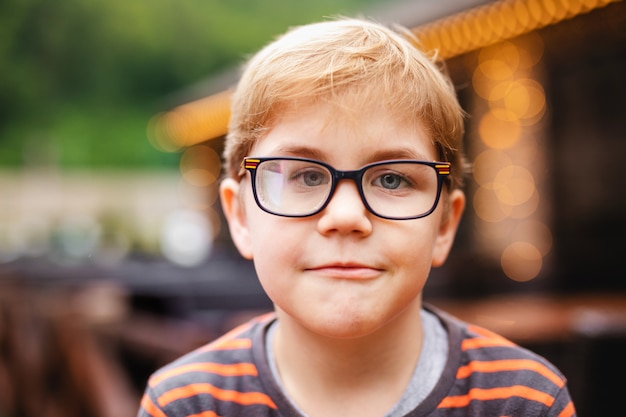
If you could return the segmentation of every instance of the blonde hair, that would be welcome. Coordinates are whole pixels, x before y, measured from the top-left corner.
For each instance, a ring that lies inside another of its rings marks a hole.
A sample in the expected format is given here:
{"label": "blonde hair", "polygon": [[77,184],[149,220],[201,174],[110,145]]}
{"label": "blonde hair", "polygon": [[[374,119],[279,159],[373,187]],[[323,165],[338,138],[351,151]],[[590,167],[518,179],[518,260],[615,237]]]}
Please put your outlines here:
{"label": "blonde hair", "polygon": [[465,173],[465,161],[462,151],[462,139],[464,131],[464,113],[458,102],[453,85],[434,58],[428,56],[417,48],[418,41],[407,29],[397,27],[392,29],[372,21],[353,18],[339,18],[293,28],[262,49],[248,61],[232,97],[230,122],[224,152],[226,174],[238,179],[241,161],[286,108],[299,102],[310,103],[319,100],[332,101],[345,94],[363,104],[375,99],[402,120],[420,122],[426,129],[438,151],[440,159],[452,163],[452,188],[461,187]]}

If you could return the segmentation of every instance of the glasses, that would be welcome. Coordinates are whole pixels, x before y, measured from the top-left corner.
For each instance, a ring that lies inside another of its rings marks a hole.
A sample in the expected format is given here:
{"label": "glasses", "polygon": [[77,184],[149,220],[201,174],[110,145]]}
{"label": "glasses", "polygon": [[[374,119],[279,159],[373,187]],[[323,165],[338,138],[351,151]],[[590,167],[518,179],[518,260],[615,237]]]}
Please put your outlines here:
{"label": "glasses", "polygon": [[427,216],[434,211],[439,201],[444,180],[450,175],[450,163],[413,160],[391,160],[368,164],[357,170],[345,171],[338,170],[323,162],[310,159],[290,157],[274,157],[260,158],[246,157],[242,162],[242,167],[250,172],[253,194],[257,204],[261,209],[271,214],[287,217],[305,217],[317,214],[327,206],[340,180],[349,179],[355,181],[363,203],[370,212],[379,217],[392,220],[404,220],[415,219]]}

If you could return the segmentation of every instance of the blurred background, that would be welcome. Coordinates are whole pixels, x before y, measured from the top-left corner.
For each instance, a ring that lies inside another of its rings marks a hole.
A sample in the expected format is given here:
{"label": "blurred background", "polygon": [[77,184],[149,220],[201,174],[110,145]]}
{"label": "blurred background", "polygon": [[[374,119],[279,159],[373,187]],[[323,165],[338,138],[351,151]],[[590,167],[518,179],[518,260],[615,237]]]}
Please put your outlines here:
{"label": "blurred background", "polygon": [[496,331],[552,360],[567,375],[580,417],[618,411],[620,384],[608,383],[626,372],[626,243],[626,202],[622,180],[626,143],[626,6],[623,1],[599,0],[407,0],[225,1],[215,0],[87,1],[3,0],[0,11],[0,417],[133,417],[149,373],[172,359],[211,340],[248,317],[271,309],[249,262],[241,260],[229,238],[216,194],[222,145],[228,117],[228,90],[236,84],[241,61],[288,27],[337,15],[366,16],[412,28],[426,49],[437,49],[455,84],[467,117],[466,150],[475,167],[467,185],[469,206],[448,264],[433,271],[424,299],[460,317]]}

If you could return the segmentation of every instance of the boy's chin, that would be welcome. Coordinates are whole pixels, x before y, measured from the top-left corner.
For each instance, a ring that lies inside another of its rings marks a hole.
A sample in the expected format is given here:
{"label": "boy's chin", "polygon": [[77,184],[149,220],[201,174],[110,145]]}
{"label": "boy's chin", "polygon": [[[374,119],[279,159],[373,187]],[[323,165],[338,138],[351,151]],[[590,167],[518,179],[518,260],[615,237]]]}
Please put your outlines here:
{"label": "boy's chin", "polygon": [[349,313],[342,313],[332,316],[328,316],[323,319],[308,319],[303,325],[308,328],[311,332],[321,337],[332,339],[339,341],[357,341],[367,339],[374,337],[381,331],[390,324],[388,319],[375,315],[364,317],[361,315],[352,315]]}

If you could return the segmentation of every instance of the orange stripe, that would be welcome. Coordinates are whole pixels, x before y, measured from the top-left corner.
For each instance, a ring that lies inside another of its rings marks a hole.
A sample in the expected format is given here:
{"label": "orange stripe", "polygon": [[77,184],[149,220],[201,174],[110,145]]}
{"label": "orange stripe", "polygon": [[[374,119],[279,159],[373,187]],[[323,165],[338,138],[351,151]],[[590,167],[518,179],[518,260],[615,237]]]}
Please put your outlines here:
{"label": "orange stripe", "polygon": [[270,397],[265,394],[257,392],[243,392],[231,390],[224,390],[209,384],[203,383],[199,384],[192,384],[182,387],[173,389],[160,396],[157,401],[162,408],[172,402],[180,399],[187,398],[201,394],[208,394],[221,401],[229,401],[244,405],[257,404],[261,404],[276,409],[277,407],[273,402]]}
{"label": "orange stripe", "polygon": [[479,361],[473,361],[457,370],[457,378],[465,378],[474,372],[498,372],[503,371],[526,370],[533,371],[543,376],[551,381],[560,388],[564,387],[564,382],[565,381],[544,365],[536,361],[528,359],[513,359],[509,360]]}
{"label": "orange stripe", "polygon": [[570,401],[569,403],[564,409],[557,417],[572,417],[575,413],[575,409],[573,403]]}
{"label": "orange stripe", "polygon": [[504,343],[508,344],[513,345],[513,343],[499,334],[489,330],[483,327],[475,325],[469,325],[468,328],[470,331],[478,334],[486,338],[498,340]]}
{"label": "orange stripe", "polygon": [[201,351],[224,350],[228,350],[247,349],[251,347],[252,343],[250,339],[219,339],[214,342],[200,349]]}
{"label": "orange stripe", "polygon": [[191,415],[186,416],[188,417],[220,417],[219,415],[212,411],[205,411],[203,412]]}
{"label": "orange stripe", "polygon": [[455,396],[451,396],[447,397],[439,404],[438,408],[459,408],[467,406],[473,400],[485,401],[509,398],[512,397],[520,397],[541,403],[549,407],[553,404],[554,398],[547,393],[524,386],[513,386],[509,387],[486,389],[477,388],[471,389],[467,395]]}
{"label": "orange stripe", "polygon": [[141,401],[141,407],[152,416],[155,417],[167,417],[151,400],[148,396],[149,395],[144,395]]}
{"label": "orange stripe", "polygon": [[221,350],[242,349],[251,348],[251,340],[247,338],[239,339],[238,336],[251,328],[254,324],[265,321],[269,321],[275,317],[275,312],[268,312],[253,318],[248,321],[241,324],[224,334],[214,341],[199,349],[199,351]]}
{"label": "orange stripe", "polygon": [[473,325],[468,325],[468,330],[483,337],[472,338],[463,340],[462,349],[467,350],[485,347],[506,346],[515,346],[512,342],[498,334],[479,326]]}
{"label": "orange stripe", "polygon": [[197,372],[203,372],[216,374],[225,376],[258,375],[257,369],[253,364],[249,363],[224,364],[214,363],[196,363],[178,367],[167,371],[160,372],[150,379],[149,383],[150,387],[154,387],[167,378],[186,373]]}
{"label": "orange stripe", "polygon": [[271,320],[275,316],[275,312],[268,312],[255,317],[246,322],[243,323],[237,326],[220,337],[220,339],[227,338],[233,338],[237,335],[242,333],[253,327],[254,324],[265,321]]}
{"label": "orange stripe", "polygon": [[462,350],[466,351],[467,350],[476,349],[486,347],[507,347],[514,346],[514,344],[504,339],[490,339],[477,338],[473,339],[467,339],[463,340],[462,345]]}
{"label": "orange stripe", "polygon": [[252,322],[247,322],[238,326],[224,334],[212,342],[197,350],[202,351],[219,350],[244,349],[250,347],[251,343],[250,339],[245,338],[243,339],[237,339],[236,337],[247,330],[252,327]]}

